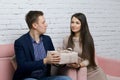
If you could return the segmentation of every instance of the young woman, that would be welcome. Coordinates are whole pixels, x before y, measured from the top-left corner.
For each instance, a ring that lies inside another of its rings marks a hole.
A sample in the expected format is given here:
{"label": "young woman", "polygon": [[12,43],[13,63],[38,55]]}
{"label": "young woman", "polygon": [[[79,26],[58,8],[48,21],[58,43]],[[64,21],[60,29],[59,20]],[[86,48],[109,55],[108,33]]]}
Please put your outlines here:
{"label": "young woman", "polygon": [[73,16],[72,14],[71,21],[70,25],[71,33],[69,36],[65,37],[65,39],[63,41],[63,45],[64,49],[73,48],[71,49],[79,53],[78,57],[79,57],[78,63],[70,64],[66,65],[66,67],[63,67],[61,71],[61,69],[58,70],[60,70],[59,74],[64,74],[68,75],[69,74],[69,71],[72,70],[72,76],[69,75],[72,79],[73,80],[79,80],[79,75],[80,75],[79,73],[81,69],[81,68],[86,67],[87,69],[87,80],[107,80],[106,76],[102,69],[97,65],[96,66],[95,57],[95,53],[94,42],[89,30],[87,21],[86,16],[82,13],[75,13]]}

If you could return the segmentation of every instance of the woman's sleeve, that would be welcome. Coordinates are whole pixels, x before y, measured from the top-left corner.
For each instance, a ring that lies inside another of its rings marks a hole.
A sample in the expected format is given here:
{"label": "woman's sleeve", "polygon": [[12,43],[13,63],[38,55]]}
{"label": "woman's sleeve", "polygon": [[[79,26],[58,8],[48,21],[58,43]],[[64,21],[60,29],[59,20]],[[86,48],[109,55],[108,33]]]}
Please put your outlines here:
{"label": "woman's sleeve", "polygon": [[87,67],[89,65],[89,61],[87,60],[88,59],[84,60],[80,63],[83,64],[85,64],[83,65]]}
{"label": "woman's sleeve", "polygon": [[78,62],[79,64],[83,64],[84,66],[88,66],[89,65],[89,61],[86,59],[83,60],[81,57],[78,57]]}

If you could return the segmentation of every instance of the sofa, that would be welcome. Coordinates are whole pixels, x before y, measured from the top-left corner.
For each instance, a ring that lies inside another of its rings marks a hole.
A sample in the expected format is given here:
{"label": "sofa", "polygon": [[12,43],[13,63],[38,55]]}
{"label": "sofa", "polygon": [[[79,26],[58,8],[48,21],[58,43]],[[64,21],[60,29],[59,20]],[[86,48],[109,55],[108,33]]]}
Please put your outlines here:
{"label": "sofa", "polygon": [[108,58],[106,57],[96,55],[98,56],[96,56],[98,64],[104,71],[107,75],[108,79],[109,80],[120,80],[120,67],[119,69],[120,65],[120,58],[119,60],[115,59]]}
{"label": "sofa", "polygon": [[6,44],[4,45],[0,45],[0,80],[12,80],[12,79],[15,69],[14,55],[14,45],[12,44]]}
{"label": "sofa", "polygon": [[[16,68],[16,65],[14,53],[14,45],[12,44],[0,44],[0,80],[12,80],[12,78]],[[119,69],[120,64],[120,60],[117,60],[113,59],[100,56],[96,56],[97,62],[99,66],[100,64],[100,66],[105,72],[106,73],[109,80],[120,80],[120,67]],[[83,72],[79,74],[81,74],[81,76],[80,80],[87,80],[87,77],[85,75],[87,74],[84,74]],[[84,68],[83,71],[85,71]]]}

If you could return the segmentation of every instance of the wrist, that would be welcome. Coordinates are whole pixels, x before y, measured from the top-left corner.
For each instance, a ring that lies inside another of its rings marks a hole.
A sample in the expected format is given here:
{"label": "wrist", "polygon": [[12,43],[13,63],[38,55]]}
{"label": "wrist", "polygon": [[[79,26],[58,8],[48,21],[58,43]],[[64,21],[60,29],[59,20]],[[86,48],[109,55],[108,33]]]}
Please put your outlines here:
{"label": "wrist", "polygon": [[82,66],[80,62],[79,66],[81,69]]}

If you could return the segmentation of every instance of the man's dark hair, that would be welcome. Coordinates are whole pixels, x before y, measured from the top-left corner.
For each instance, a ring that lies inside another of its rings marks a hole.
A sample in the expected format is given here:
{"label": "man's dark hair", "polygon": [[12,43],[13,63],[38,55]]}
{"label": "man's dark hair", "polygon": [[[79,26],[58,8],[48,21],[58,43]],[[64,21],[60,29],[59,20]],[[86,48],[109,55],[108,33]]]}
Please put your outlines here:
{"label": "man's dark hair", "polygon": [[37,21],[37,20],[39,16],[43,16],[45,14],[41,11],[29,11],[26,16],[25,19],[27,24],[30,30],[32,28],[32,24]]}

